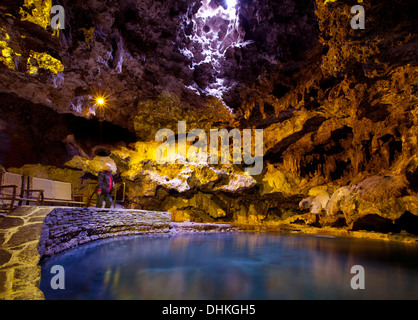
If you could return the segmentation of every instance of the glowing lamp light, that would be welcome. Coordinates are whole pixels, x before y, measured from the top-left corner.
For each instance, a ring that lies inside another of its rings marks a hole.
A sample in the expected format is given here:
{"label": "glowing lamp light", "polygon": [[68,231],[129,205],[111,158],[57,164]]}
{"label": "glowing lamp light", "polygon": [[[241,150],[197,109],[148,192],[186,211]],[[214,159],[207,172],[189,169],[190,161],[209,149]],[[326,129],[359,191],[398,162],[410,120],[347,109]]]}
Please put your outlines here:
{"label": "glowing lamp light", "polygon": [[89,104],[90,107],[88,111],[88,115],[93,115],[98,117],[99,119],[104,117],[105,113],[113,112],[111,108],[114,100],[109,92],[105,88],[97,87],[93,87],[91,90]]}
{"label": "glowing lamp light", "polygon": [[102,106],[104,103],[104,99],[102,98],[97,98],[96,101],[99,106]]}

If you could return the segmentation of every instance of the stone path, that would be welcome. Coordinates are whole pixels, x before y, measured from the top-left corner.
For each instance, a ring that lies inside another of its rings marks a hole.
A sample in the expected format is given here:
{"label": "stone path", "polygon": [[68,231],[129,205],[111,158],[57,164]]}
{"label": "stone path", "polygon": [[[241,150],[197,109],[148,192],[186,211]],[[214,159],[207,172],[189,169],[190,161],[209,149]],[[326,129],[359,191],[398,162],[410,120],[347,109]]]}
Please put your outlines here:
{"label": "stone path", "polygon": [[32,207],[29,209],[22,207],[15,210],[6,217],[0,217],[0,299],[15,300],[31,300],[44,299],[43,293],[39,290],[40,278],[40,268],[38,264],[40,257],[37,248],[40,237],[44,219],[54,208],[40,208]]}

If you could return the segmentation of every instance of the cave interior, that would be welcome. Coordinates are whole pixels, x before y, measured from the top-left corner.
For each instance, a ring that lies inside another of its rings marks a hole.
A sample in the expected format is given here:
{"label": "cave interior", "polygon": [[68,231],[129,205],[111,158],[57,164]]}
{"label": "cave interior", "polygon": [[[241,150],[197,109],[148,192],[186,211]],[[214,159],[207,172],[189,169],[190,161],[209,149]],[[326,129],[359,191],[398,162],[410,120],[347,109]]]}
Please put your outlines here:
{"label": "cave interior", "polygon": [[[322,227],[335,226],[352,230],[418,234],[418,127],[417,90],[418,86],[416,17],[417,9],[414,1],[295,0],[109,0],[102,1],[57,0],[4,0],[0,5],[0,163],[3,170],[72,182],[80,192],[84,192],[81,176],[86,172],[97,177],[99,161],[112,161],[117,168],[115,175],[126,184],[127,195],[124,205],[128,208],[170,211],[176,221],[219,222],[225,221],[251,225],[274,225],[278,221]],[[255,176],[247,176],[241,164],[200,165],[195,163],[158,164],[155,159],[156,133],[165,127],[177,134],[178,121],[186,121],[188,128],[208,132],[212,129],[263,129],[263,172]],[[360,3],[365,9],[365,29],[355,29],[350,26],[352,6]],[[51,27],[51,8],[57,5],[63,9],[63,18],[58,30]]]}

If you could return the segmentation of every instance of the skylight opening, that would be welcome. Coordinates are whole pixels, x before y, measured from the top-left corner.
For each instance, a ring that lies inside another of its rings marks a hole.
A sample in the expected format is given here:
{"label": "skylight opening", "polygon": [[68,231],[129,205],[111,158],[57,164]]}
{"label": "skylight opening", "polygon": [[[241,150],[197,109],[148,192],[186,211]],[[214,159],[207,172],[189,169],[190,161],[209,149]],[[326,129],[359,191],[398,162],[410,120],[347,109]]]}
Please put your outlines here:
{"label": "skylight opening", "polygon": [[234,10],[237,4],[237,0],[226,0],[226,2],[228,9],[231,9],[234,8]]}
{"label": "skylight opening", "polygon": [[212,5],[211,7],[211,2],[210,0],[202,1],[202,5],[198,11],[196,15],[196,18],[201,18],[206,19],[211,18],[217,16],[221,17],[224,19],[231,21],[231,22],[235,20],[237,16],[237,12],[236,8],[237,4],[237,0],[227,0],[227,8],[225,9],[221,6],[217,6],[215,9]]}
{"label": "skylight opening", "polygon": [[[224,84],[225,81],[219,75],[223,73],[222,66],[225,59],[225,52],[232,47],[242,47],[252,42],[243,40],[244,37],[239,27],[238,10],[238,0],[225,0],[224,6],[214,4],[214,1],[208,0],[202,0],[202,5],[194,15],[190,15],[192,7],[189,8],[189,12],[185,17],[184,26],[193,26],[193,32],[185,35],[191,42],[184,47],[180,47],[179,51],[191,61],[190,67],[193,71],[197,66],[204,64],[209,64],[212,68],[215,77],[213,82],[208,84],[205,88],[200,88],[204,93],[218,98],[222,101],[222,96],[228,89]],[[194,89],[198,88],[196,84]]]}

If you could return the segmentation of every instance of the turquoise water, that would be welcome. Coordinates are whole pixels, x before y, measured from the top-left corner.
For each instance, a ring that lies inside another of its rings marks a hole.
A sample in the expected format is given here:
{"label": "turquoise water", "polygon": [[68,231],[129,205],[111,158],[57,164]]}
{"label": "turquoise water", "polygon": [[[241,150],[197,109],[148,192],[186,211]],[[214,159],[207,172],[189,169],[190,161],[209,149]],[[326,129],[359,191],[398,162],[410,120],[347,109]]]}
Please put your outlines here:
{"label": "turquoise water", "polygon": [[[95,241],[66,251],[41,261],[41,287],[46,299],[152,299],[165,300],[224,299],[232,300],[261,299],[418,299],[418,246],[378,241],[302,235],[242,233],[229,234],[204,234],[152,236],[132,236]],[[365,289],[353,290],[350,284],[352,278],[351,269],[355,265],[363,265]],[[50,270],[55,264],[64,267],[65,289],[51,289],[51,280],[54,276]]]}

